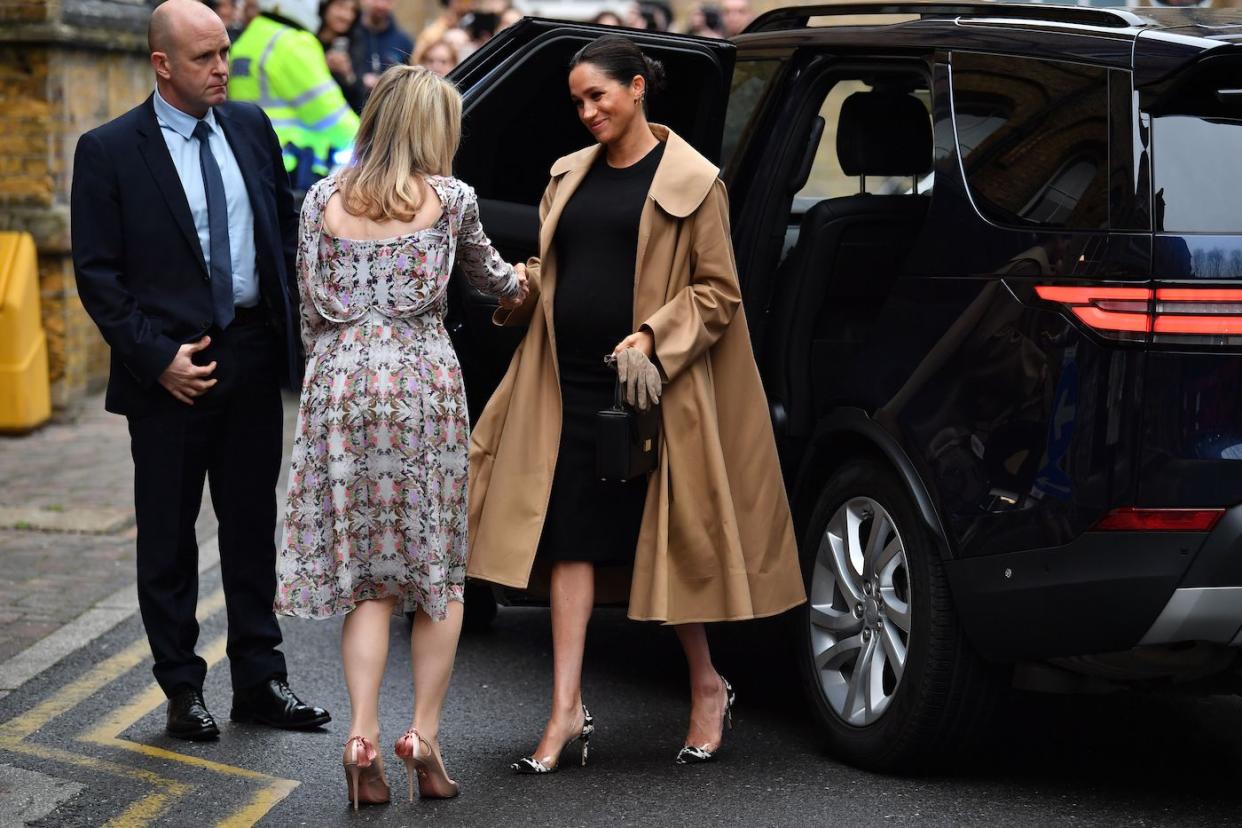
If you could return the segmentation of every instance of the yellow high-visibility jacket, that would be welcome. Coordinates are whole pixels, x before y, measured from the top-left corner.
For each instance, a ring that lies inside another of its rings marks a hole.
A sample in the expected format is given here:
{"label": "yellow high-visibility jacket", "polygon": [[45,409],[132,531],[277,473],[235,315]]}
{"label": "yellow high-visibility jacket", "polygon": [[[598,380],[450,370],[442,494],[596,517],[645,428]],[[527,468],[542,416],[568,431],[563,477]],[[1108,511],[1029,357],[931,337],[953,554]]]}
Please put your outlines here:
{"label": "yellow high-visibility jacket", "polygon": [[284,151],[285,168],[292,173],[309,149],[313,154],[315,169],[319,175],[326,174],[331,164],[331,152],[351,147],[359,125],[359,118],[348,105],[341,90],[330,74],[322,47],[314,34],[259,14],[247,27],[232,47],[229,92],[230,99],[256,103],[267,113]]}

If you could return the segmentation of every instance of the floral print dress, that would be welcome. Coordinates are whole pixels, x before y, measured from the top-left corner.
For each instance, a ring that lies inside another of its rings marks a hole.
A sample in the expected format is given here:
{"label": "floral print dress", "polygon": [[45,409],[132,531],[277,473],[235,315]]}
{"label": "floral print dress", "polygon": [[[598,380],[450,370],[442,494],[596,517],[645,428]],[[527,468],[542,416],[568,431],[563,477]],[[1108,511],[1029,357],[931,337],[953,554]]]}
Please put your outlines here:
{"label": "floral print dress", "polygon": [[282,545],[278,556],[277,612],[316,619],[348,613],[362,600],[397,597],[396,612],[422,610],[437,620],[445,618],[449,601],[462,601],[467,547],[468,412],[459,363],[444,325],[449,275],[456,260],[473,287],[503,298],[518,293],[517,276],[490,244],[481,227],[474,191],[456,178],[428,177],[443,209],[438,222],[424,230],[384,240],[348,240],[330,236],[323,227],[324,208],[338,186],[331,176],[311,187],[302,208],[297,259],[303,339],[307,362],[293,449]]}

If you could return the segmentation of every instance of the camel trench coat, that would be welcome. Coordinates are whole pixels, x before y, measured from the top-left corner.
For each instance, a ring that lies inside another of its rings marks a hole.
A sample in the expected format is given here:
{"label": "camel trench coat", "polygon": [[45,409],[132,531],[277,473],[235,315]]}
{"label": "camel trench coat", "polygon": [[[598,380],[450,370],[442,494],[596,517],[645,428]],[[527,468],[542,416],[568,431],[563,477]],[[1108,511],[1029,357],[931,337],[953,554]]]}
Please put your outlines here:
{"label": "camel trench coat", "polygon": [[[727,195],[717,168],[669,129],[652,124],[653,133],[667,144],[640,217],[634,300],[634,330],[649,329],[654,336],[655,354],[666,381],[661,407],[662,443],[659,467],[650,477],[629,592],[629,617],[673,624],[757,618],[777,614],[805,601],[793,529],[766,403],[745,322],[730,235]],[[531,293],[521,308],[496,313],[497,324],[529,326],[506,374],[477,423],[470,444],[468,576],[514,587],[528,587],[547,509],[558,452],[562,414],[553,323],[556,266],[553,240],[561,212],[603,148],[595,145],[556,161],[541,205],[540,256],[528,264]]]}

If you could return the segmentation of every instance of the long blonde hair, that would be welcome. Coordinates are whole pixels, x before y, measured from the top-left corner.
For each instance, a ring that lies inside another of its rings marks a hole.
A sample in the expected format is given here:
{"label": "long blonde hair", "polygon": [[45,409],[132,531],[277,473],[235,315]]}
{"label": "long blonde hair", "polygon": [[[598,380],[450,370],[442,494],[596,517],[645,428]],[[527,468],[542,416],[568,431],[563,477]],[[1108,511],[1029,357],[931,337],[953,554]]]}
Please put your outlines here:
{"label": "long blonde hair", "polygon": [[461,96],[452,84],[424,67],[395,65],[383,73],[363,109],[356,139],[353,164],[340,174],[339,187],[347,213],[379,221],[411,221],[425,202],[425,190],[416,180],[428,175],[450,175],[454,156],[460,140],[462,108]]}

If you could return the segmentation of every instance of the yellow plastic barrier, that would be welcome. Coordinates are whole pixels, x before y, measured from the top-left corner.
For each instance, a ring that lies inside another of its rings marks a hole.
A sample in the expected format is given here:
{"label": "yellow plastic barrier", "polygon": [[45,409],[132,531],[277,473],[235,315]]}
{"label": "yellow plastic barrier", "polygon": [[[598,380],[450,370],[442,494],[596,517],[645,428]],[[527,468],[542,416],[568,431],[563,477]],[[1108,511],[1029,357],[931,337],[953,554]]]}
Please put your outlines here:
{"label": "yellow plastic barrier", "polygon": [[41,321],[36,252],[32,237],[28,233],[0,232],[0,431],[28,431],[45,422],[51,413],[47,342]]}

